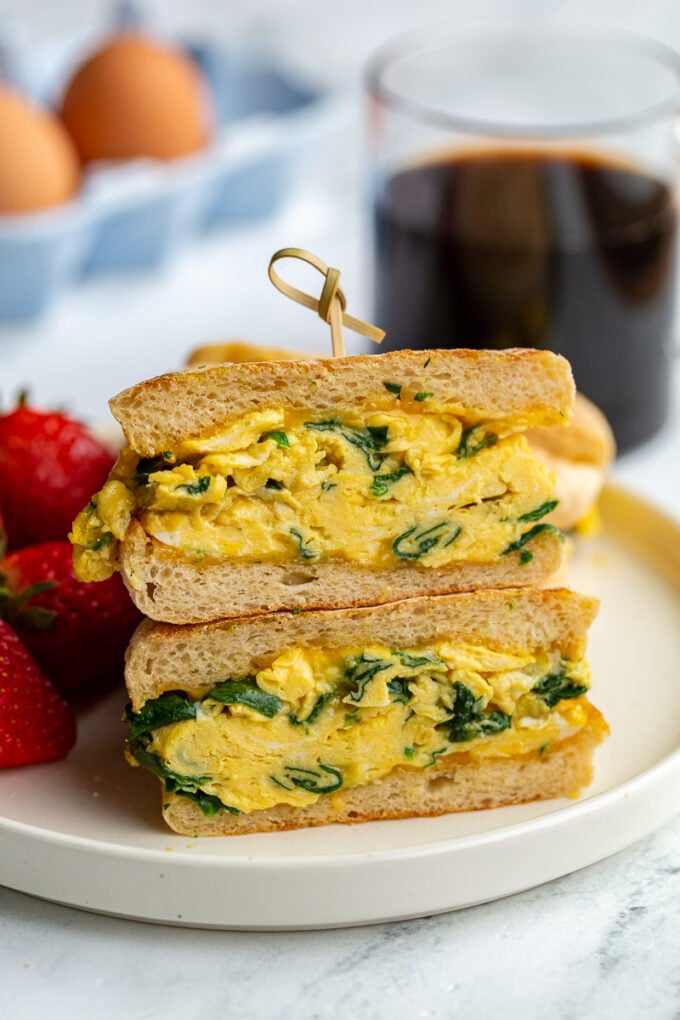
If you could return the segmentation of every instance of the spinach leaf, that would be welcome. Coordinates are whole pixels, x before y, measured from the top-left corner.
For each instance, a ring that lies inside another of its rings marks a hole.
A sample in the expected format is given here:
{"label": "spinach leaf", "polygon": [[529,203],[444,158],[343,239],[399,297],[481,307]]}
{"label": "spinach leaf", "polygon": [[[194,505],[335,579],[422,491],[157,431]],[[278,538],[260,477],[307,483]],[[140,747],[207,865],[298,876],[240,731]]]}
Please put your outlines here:
{"label": "spinach leaf", "polygon": [[557,506],[559,501],[555,499],[545,502],[533,510],[526,513],[518,517],[517,520],[521,522],[528,522],[537,521],[553,511]]}
{"label": "spinach leaf", "polygon": [[588,689],[586,685],[576,683],[565,671],[546,675],[534,685],[531,692],[541,698],[549,708],[554,708],[561,700],[574,699],[585,693]]}
{"label": "spinach leaf", "polygon": [[148,750],[149,737],[144,735],[129,744],[129,749],[138,762],[150,772],[165,781],[165,789],[169,792],[176,792],[187,789],[191,791],[198,789],[201,784],[212,781],[210,776],[202,776],[194,777],[182,775],[171,771],[157,755]]}
{"label": "spinach leaf", "polygon": [[295,538],[298,546],[298,554],[304,559],[308,560],[318,558],[319,552],[309,547],[309,540],[305,540],[301,533],[296,529],[291,528],[289,533]]}
{"label": "spinach leaf", "polygon": [[474,440],[474,433],[480,429],[480,426],[474,426],[471,428],[463,431],[456,454],[458,460],[466,459],[475,455],[484,449],[494,446],[498,441],[498,435],[494,433],[488,433],[476,442]]}
{"label": "spinach leaf", "polygon": [[503,556],[514,551],[520,551],[520,563],[524,565],[533,559],[533,553],[525,549],[526,544],[539,534],[545,531],[551,531],[557,534],[560,540],[564,539],[562,532],[553,525],[546,523],[539,523],[521,535],[521,537],[508,545],[505,549],[501,551],[500,555]]}
{"label": "spinach leaf", "polygon": [[450,521],[446,520],[423,530],[416,524],[393,540],[392,545],[393,551],[397,557],[407,560],[417,560],[441,542],[443,548],[451,545],[461,532],[460,526],[452,526]]}
{"label": "spinach leaf", "polygon": [[430,767],[434,765],[437,757],[445,753],[447,749],[445,745],[444,747],[434,750],[431,754],[430,758],[423,767],[425,769]]}
{"label": "spinach leaf", "polygon": [[164,451],[162,455],[149,458],[140,458],[137,464],[135,473],[131,479],[134,482],[145,485],[148,483],[150,474],[159,471],[170,469],[174,466],[168,462],[172,460],[172,455],[171,451]]}
{"label": "spinach leaf", "polygon": [[332,431],[343,437],[349,443],[360,449],[366,458],[370,470],[374,472],[378,471],[386,455],[379,452],[386,444],[388,440],[388,426],[378,426],[356,427],[344,424],[335,419],[328,419],[320,422],[306,422],[304,427],[317,431]]}
{"label": "spinach leaf", "polygon": [[280,780],[273,776],[270,777],[275,784],[285,789],[290,790],[296,787],[313,793],[324,794],[333,792],[341,788],[343,784],[343,776],[340,770],[320,762],[317,769],[308,769],[296,766],[284,766],[284,779]]}
{"label": "spinach leaf", "polygon": [[367,684],[380,672],[389,668],[392,664],[387,659],[375,659],[367,658],[364,652],[360,655],[349,657],[347,661],[347,667],[343,676],[356,688],[349,693],[350,701],[357,703],[362,700]]}
{"label": "spinach leaf", "polygon": [[267,693],[259,688],[251,676],[240,680],[229,680],[218,684],[211,689],[207,696],[223,704],[240,704],[250,708],[269,718],[274,717],[283,707],[282,701],[275,695]]}
{"label": "spinach leaf", "polygon": [[147,733],[155,729],[175,722],[197,718],[195,704],[182,695],[176,692],[166,692],[155,699],[146,702],[138,713],[132,713],[129,706],[126,710],[126,720],[130,726],[128,740],[133,741],[142,734]]}
{"label": "spinach leaf", "polygon": [[112,542],[114,538],[113,534],[110,532],[106,532],[92,542],[84,545],[84,549],[95,552],[99,551],[99,550]]}
{"label": "spinach leaf", "polygon": [[480,735],[491,735],[509,728],[511,724],[511,716],[497,710],[487,715],[483,715],[482,698],[476,698],[472,691],[459,681],[455,681],[454,686],[456,694],[452,715],[443,723],[438,724],[436,729],[449,729],[448,738],[451,743],[464,742],[469,741]]}
{"label": "spinach leaf", "polygon": [[233,815],[239,815],[243,813],[240,810],[224,803],[218,797],[206,793],[200,790],[192,791],[180,789],[174,792],[178,795],[186,797],[196,802],[199,806],[206,817],[214,817],[219,811],[224,810]]}
{"label": "spinach leaf", "polygon": [[413,473],[410,467],[403,465],[396,471],[392,473],[376,474],[373,479],[372,484],[369,490],[369,494],[373,496],[380,497],[387,494],[390,486],[398,481],[406,475]]}
{"label": "spinach leaf", "polygon": [[277,446],[281,448],[290,449],[290,444],[288,436],[285,431],[272,431],[265,434],[265,438],[269,438],[273,439]]}
{"label": "spinach leaf", "polygon": [[184,490],[190,495],[199,495],[206,492],[210,485],[212,476],[208,475],[198,477],[195,483],[182,483],[176,486],[175,485],[175,490]]}
{"label": "spinach leaf", "polygon": [[414,656],[406,652],[402,652],[397,650],[392,650],[392,654],[398,657],[407,668],[418,669],[424,666],[429,666],[442,668],[444,665],[443,661],[429,656]]}
{"label": "spinach leaf", "polygon": [[300,720],[294,712],[289,713],[288,718],[293,725],[309,724],[314,722],[318,717],[325,706],[331,698],[331,692],[324,692],[317,700],[308,716]]}
{"label": "spinach leaf", "polygon": [[411,696],[408,686],[409,678],[397,677],[387,682],[387,688],[392,696],[392,700],[399,703],[406,704]]}

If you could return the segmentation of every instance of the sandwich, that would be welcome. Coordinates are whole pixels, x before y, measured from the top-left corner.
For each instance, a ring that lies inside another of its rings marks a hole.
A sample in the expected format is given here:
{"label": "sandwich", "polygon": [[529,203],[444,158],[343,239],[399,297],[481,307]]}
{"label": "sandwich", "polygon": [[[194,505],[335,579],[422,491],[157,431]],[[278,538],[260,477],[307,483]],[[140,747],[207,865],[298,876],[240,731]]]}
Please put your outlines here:
{"label": "sandwich", "polygon": [[184,624],[283,609],[326,609],[374,604],[422,595],[541,583],[559,567],[563,556],[562,534],[543,518],[555,509],[554,476],[535,456],[523,433],[530,428],[567,423],[575,392],[568,362],[549,351],[454,351],[405,351],[349,358],[221,364],[158,377],[118,394],[109,404],[128,442],[105,485],[73,523],[74,565],[80,580],[96,581],[119,569],[135,604],[151,619]]}
{"label": "sandwich", "polygon": [[162,779],[162,815],[175,832],[192,836],[262,832],[316,825],[443,814],[577,794],[591,779],[593,750],[609,731],[601,715],[586,697],[590,679],[584,656],[587,630],[597,611],[597,600],[562,589],[491,590],[418,598],[372,607],[269,614],[180,627],[144,620],[132,640],[126,660],[128,757]]}
{"label": "sandwich", "polygon": [[570,424],[567,428],[538,427],[528,431],[527,437],[537,457],[555,475],[557,507],[544,519],[563,530],[589,531],[597,520],[597,502],[608,469],[615,455],[616,449],[614,437],[606,418],[596,405],[577,392]]}
{"label": "sandwich", "polygon": [[[557,507],[543,519],[564,531],[590,532],[598,523],[597,502],[608,470],[616,452],[615,440],[610,426],[601,410],[581,393],[577,391],[569,423],[556,426],[539,426],[526,432],[526,436],[536,455],[554,473]],[[226,341],[199,346],[191,351],[185,362],[186,367],[191,368],[225,362],[240,363],[260,361],[308,359],[319,355],[257,345],[243,341]]]}

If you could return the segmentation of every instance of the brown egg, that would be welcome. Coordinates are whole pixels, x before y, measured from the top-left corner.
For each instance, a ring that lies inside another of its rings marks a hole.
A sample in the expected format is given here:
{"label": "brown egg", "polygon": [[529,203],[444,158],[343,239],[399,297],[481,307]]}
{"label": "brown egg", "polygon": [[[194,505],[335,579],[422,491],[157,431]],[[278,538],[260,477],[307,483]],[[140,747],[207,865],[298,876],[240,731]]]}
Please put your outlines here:
{"label": "brown egg", "polygon": [[70,199],[79,188],[80,165],[74,146],[59,120],[49,113],[34,106],[10,86],[0,86],[0,214],[9,214],[31,212],[60,204]]}
{"label": "brown egg", "polygon": [[84,162],[100,159],[125,159],[144,156],[169,159],[191,153],[204,147],[209,140],[212,121],[208,90],[198,69],[188,57],[178,50],[155,42],[135,33],[126,33],[115,37],[85,61],[68,84],[62,102],[60,114]]}

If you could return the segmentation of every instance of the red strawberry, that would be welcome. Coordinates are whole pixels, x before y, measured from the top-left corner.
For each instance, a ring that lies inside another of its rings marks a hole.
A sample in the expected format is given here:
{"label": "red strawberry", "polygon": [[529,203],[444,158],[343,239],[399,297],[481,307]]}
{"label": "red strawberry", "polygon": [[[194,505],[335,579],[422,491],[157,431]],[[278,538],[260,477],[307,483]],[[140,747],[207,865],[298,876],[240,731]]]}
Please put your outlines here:
{"label": "red strawberry", "polygon": [[5,584],[0,583],[0,613],[9,621],[31,653],[61,694],[69,698],[83,692],[98,694],[122,677],[125,650],[133,631],[142,617],[131,601],[119,575],[94,583],[79,582],[75,577],[72,566],[72,550],[67,542],[50,542],[26,548],[7,555],[3,562]]}
{"label": "red strawberry", "polygon": [[14,632],[0,620],[0,769],[53,760],[65,756],[74,745],[76,734],[75,719],[67,703],[59,696]]}
{"label": "red strawberry", "polygon": [[66,540],[73,518],[87,503],[92,493],[101,488],[115,459],[108,450],[79,423],[62,414],[37,411],[21,403],[15,410],[0,418],[0,500],[5,518],[10,550],[49,540]]}
{"label": "red strawberry", "polygon": [[6,539],[6,534],[3,517],[1,509],[0,510],[0,559],[4,554],[7,546]]}

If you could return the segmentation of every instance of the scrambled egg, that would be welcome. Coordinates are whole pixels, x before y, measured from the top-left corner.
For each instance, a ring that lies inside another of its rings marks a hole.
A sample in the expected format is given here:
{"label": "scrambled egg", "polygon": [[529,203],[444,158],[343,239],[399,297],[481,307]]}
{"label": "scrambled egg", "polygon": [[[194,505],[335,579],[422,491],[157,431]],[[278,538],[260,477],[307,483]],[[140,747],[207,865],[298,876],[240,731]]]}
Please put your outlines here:
{"label": "scrambled egg", "polygon": [[[530,524],[555,508],[553,475],[538,462],[523,435],[499,435],[492,424],[467,423],[450,410],[428,406],[428,393],[401,400],[390,396],[390,404],[316,419],[282,407],[248,413],[210,435],[186,441],[152,459],[141,459],[129,449],[123,451],[109,481],[74,522],[75,565],[81,580],[96,580],[110,575],[116,565],[118,541],[122,541],[134,516],[151,537],[197,561],[207,557],[230,557],[254,561],[312,561],[336,556],[375,568],[390,568],[404,560],[435,568],[460,560],[491,563],[530,530]],[[522,548],[523,562],[531,558],[530,549]]]}
{"label": "scrambled egg", "polygon": [[251,677],[219,683],[197,703],[176,692],[166,693],[131,715],[130,753],[166,781],[167,789],[195,798],[208,814],[223,807],[234,812],[249,812],[282,803],[303,806],[343,788],[365,784],[385,777],[397,766],[427,770],[442,755],[465,752],[473,759],[489,755],[512,756],[528,752],[549,753],[552,744],[576,732],[587,723],[589,707],[583,696],[590,681],[585,663],[563,661],[557,651],[530,651],[525,654],[508,654],[487,648],[439,641],[428,646],[399,650],[377,645],[360,648],[293,648]]}

